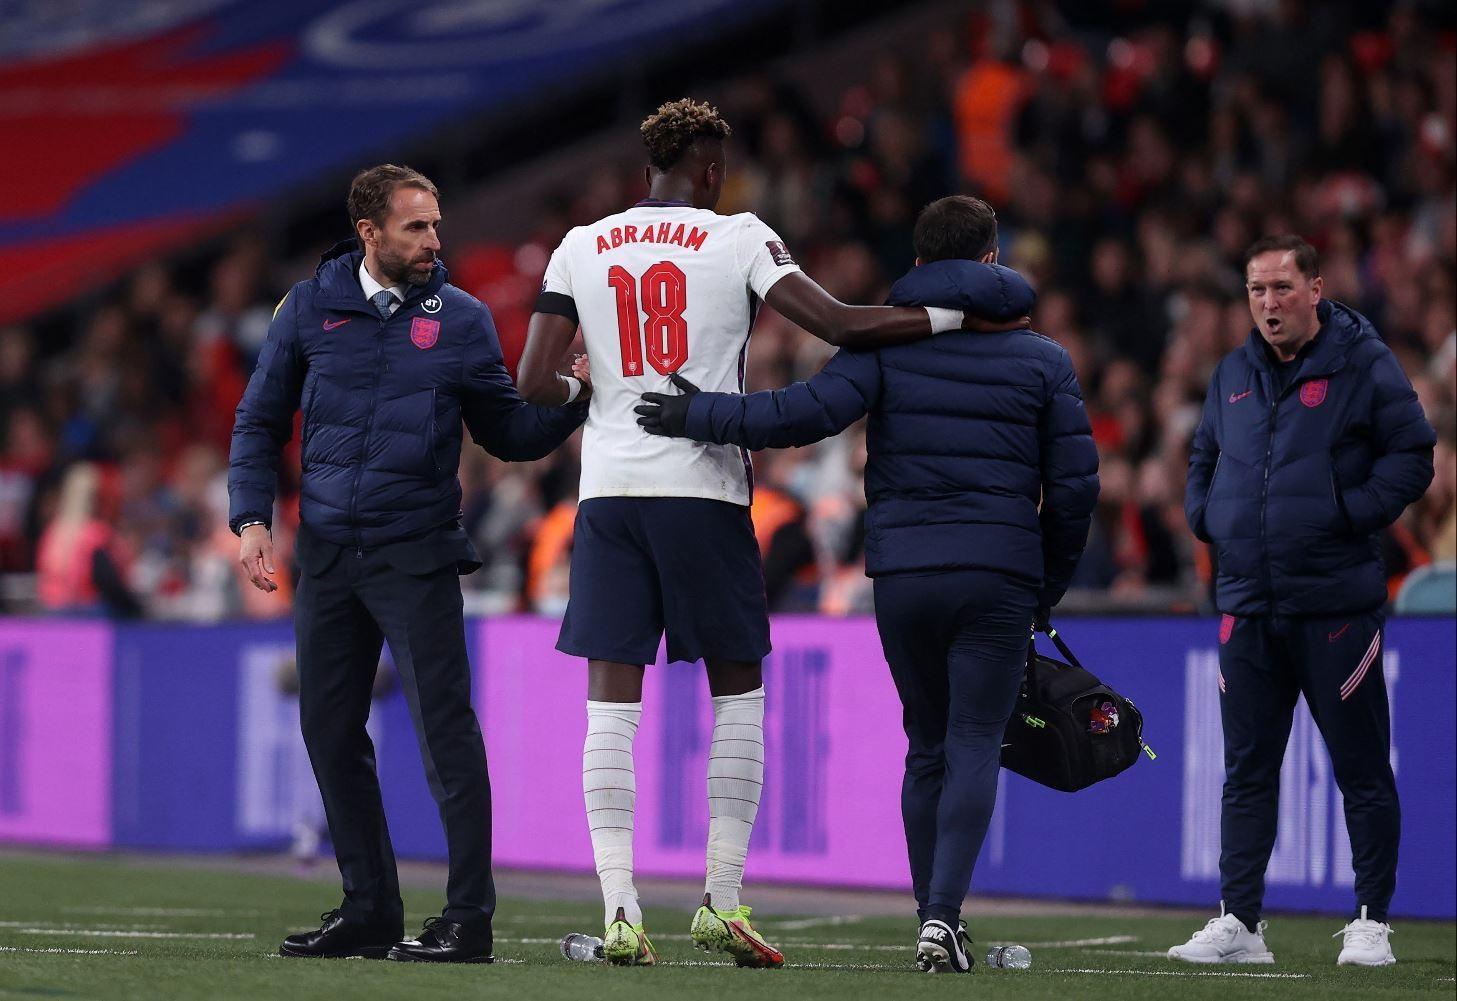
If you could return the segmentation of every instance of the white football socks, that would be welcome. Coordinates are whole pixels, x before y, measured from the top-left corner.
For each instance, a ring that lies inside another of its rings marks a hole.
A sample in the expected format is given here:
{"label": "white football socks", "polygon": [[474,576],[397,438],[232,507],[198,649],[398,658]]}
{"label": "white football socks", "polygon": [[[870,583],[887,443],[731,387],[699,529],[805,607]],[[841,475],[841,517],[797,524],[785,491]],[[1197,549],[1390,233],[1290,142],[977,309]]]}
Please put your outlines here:
{"label": "white football socks", "polygon": [[712,698],[715,722],[709,754],[707,778],[710,816],[705,889],[717,910],[737,909],[749,842],[759,805],[764,775],[764,732],[765,691],[762,686],[750,693]]}
{"label": "white football socks", "polygon": [[641,923],[642,915],[633,881],[633,832],[636,789],[632,745],[641,715],[642,704],[587,701],[588,726],[583,755],[583,790],[595,861],[603,893],[605,914],[604,924],[612,921],[619,907],[624,908],[626,920],[633,925]]}

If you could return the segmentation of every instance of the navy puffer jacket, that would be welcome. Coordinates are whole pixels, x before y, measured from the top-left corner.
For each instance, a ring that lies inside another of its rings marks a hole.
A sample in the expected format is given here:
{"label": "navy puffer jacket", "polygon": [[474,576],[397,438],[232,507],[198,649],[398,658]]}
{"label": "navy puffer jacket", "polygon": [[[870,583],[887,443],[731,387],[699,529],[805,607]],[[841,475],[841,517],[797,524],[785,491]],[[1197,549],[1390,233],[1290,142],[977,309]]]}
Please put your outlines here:
{"label": "navy puffer jacket", "polygon": [[1198,538],[1215,546],[1218,568],[1215,597],[1220,611],[1234,615],[1332,616],[1378,609],[1388,596],[1378,534],[1424,493],[1432,478],[1435,434],[1398,362],[1363,315],[1339,303],[1324,300],[1316,307],[1321,331],[1294,364],[1298,366],[1284,391],[1278,391],[1274,363],[1260,333],[1252,331],[1246,344],[1223,360],[1213,375],[1191,451],[1185,506],[1189,525]]}
{"label": "navy puffer jacket", "polygon": [[[1020,331],[992,334],[957,332],[874,352],[840,351],[809,381],[746,396],[700,392],[689,406],[687,434],[697,440],[740,444],[753,449],[804,445],[838,433],[868,412],[866,569],[869,576],[976,569],[1004,572],[1040,587],[1040,605],[1050,608],[1061,598],[1083,549],[1098,491],[1097,457],[1075,374],[1065,349],[1040,334]],[[942,261],[916,267],[894,285],[888,303],[958,308],[996,320],[1029,313],[1036,297],[1024,280],[1009,268],[966,261]]]}
{"label": "navy puffer jacket", "polygon": [[445,266],[437,261],[429,284],[415,289],[386,322],[366,299],[357,276],[362,257],[353,240],[338,245],[322,258],[314,278],[294,286],[277,309],[258,363],[236,412],[229,471],[230,527],[257,517],[271,524],[280,453],[292,435],[295,412],[303,408],[300,519],[316,537],[336,545],[371,548],[416,538],[450,526],[460,514],[461,489],[457,477],[464,421],[474,440],[500,459],[524,461],[543,457],[563,442],[585,420],[585,402],[555,409],[532,406],[521,399],[504,366],[498,338],[488,309],[474,297],[448,283]]}

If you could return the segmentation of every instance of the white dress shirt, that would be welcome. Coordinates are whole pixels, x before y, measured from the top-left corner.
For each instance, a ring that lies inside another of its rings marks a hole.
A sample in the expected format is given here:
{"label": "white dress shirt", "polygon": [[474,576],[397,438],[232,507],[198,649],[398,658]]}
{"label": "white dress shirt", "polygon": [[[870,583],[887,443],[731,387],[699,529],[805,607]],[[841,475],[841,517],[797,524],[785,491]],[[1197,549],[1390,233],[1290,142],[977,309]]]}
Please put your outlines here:
{"label": "white dress shirt", "polygon": [[403,283],[392,287],[383,286],[370,274],[365,264],[362,261],[358,271],[358,276],[366,299],[372,302],[375,295],[381,291],[387,290],[394,294],[398,304],[392,307],[392,311],[402,304],[407,294],[407,285]]}

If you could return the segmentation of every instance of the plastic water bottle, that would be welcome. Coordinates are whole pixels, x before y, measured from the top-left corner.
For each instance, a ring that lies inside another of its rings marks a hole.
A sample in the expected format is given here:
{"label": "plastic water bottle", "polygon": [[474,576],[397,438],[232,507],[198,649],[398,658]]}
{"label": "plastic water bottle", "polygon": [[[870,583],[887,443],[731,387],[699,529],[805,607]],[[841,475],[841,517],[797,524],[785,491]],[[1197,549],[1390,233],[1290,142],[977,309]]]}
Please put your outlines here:
{"label": "plastic water bottle", "polygon": [[1021,945],[1009,944],[1010,945],[994,946],[988,950],[986,960],[988,967],[1010,969],[1028,969],[1031,964],[1031,954],[1029,950]]}
{"label": "plastic water bottle", "polygon": [[560,947],[563,957],[569,960],[583,962],[601,961],[603,957],[603,939],[583,933],[575,932],[567,934],[561,941]]}

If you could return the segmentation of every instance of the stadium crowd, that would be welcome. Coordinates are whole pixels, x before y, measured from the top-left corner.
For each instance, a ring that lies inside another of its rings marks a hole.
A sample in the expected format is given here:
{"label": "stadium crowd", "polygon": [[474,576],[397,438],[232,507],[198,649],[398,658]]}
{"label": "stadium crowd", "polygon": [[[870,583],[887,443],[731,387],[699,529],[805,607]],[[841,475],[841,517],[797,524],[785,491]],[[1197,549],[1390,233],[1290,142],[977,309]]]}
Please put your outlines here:
{"label": "stadium crowd", "polygon": [[[808,273],[845,302],[876,303],[912,261],[910,227],[920,206],[950,191],[977,193],[999,207],[1002,262],[1021,270],[1040,292],[1033,326],[1066,346],[1078,369],[1101,457],[1102,492],[1090,542],[1065,608],[1188,611],[1208,607],[1209,554],[1187,531],[1181,506],[1188,445],[1212,366],[1250,332],[1240,254],[1261,233],[1296,231],[1320,249],[1326,294],[1369,315],[1403,363],[1439,436],[1434,484],[1384,537],[1392,588],[1415,566],[1457,555],[1457,400],[1457,139],[1457,39],[1414,4],[1331,12],[1298,4],[1178,7],[1166,20],[1124,27],[1109,14],[1070,24],[1045,4],[1004,5],[1011,18],[977,16],[873,60],[826,108],[772,73],[732,81],[715,96],[735,132],[722,212],[754,211],[778,231]],[[35,600],[46,610],[203,619],[287,614],[287,588],[272,596],[239,585],[236,538],[226,529],[226,461],[234,408],[262,343],[274,303],[303,272],[245,233],[216,258],[204,288],[189,287],[181,270],[150,262],[79,320],[69,345],[42,345],[25,326],[0,330],[0,574],[35,574]],[[862,557],[864,426],[812,448],[757,455],[755,517],[772,609],[843,614],[870,610]],[[464,520],[487,566],[465,582],[469,611],[561,611],[565,603],[580,435],[555,455],[531,465],[505,465],[469,447],[461,459]],[[491,305],[510,357],[520,344],[547,256],[569,227],[615,211],[641,197],[639,163],[600,163],[593,182],[549,198],[525,243],[504,246],[452,231],[443,255],[455,281]],[[749,357],[748,389],[770,388],[812,374],[829,356],[825,346],[766,310],[757,323]],[[290,552],[297,481],[296,441],[287,459],[275,532],[279,554]]]}

